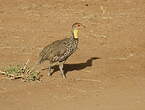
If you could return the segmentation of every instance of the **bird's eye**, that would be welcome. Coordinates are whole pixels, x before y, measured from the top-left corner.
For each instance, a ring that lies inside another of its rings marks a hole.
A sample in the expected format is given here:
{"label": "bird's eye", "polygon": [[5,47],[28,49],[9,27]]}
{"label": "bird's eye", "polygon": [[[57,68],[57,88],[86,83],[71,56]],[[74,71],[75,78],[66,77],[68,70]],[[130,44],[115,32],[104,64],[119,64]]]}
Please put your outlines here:
{"label": "bird's eye", "polygon": [[78,24],[78,28],[80,25],[81,24]]}

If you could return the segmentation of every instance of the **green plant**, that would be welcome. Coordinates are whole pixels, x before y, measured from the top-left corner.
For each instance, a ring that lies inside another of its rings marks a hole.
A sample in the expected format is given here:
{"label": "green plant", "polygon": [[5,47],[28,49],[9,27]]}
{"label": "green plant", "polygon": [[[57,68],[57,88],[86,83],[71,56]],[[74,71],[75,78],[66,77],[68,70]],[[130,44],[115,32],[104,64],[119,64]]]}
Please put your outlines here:
{"label": "green plant", "polygon": [[4,75],[10,79],[22,79],[24,81],[33,81],[40,80],[40,72],[32,71],[31,68],[25,65],[26,66],[20,65],[12,65],[5,67],[2,72],[1,70],[0,72],[3,76]]}

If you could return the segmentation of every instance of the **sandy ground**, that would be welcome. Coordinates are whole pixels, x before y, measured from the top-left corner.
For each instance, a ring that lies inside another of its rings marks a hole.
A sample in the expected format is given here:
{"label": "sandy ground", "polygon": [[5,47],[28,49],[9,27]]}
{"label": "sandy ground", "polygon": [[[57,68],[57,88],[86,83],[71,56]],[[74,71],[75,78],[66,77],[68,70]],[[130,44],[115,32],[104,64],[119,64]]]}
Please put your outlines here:
{"label": "sandy ground", "polygon": [[[71,25],[75,22],[82,22],[87,28],[80,31],[80,36],[79,49],[67,61],[64,68],[67,72],[67,79],[63,80],[59,71],[56,71],[51,77],[47,77],[47,70],[40,72],[43,76],[40,82],[30,82],[28,83],[17,80],[12,81],[0,76],[0,110],[76,110],[145,110],[145,34],[145,0],[68,0],[0,0],[0,60],[1,68],[11,64],[24,64],[29,58],[32,64],[37,60],[38,54],[44,46],[58,39],[62,39],[70,36]],[[47,67],[47,63],[40,65],[45,68]]]}

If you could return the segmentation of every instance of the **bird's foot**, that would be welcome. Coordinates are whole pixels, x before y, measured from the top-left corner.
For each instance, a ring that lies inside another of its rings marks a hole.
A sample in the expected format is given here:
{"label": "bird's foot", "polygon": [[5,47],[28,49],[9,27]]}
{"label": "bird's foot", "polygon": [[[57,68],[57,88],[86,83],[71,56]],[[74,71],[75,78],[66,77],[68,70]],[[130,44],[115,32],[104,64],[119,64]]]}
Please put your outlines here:
{"label": "bird's foot", "polygon": [[62,77],[63,75],[63,79],[66,79],[66,75],[63,74]]}
{"label": "bird's foot", "polygon": [[49,69],[48,76],[51,76],[54,70],[55,69],[51,69],[50,71]]}

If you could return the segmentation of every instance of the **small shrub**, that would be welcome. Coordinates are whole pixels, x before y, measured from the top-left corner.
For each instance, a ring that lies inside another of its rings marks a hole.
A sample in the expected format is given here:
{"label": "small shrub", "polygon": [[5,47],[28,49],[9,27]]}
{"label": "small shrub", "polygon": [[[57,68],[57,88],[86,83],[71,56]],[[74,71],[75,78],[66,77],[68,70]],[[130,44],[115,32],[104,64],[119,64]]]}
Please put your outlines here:
{"label": "small shrub", "polygon": [[24,81],[33,81],[40,80],[40,73],[32,70],[31,69],[30,67],[21,65],[11,65],[6,67],[3,69],[4,70],[0,72],[3,76],[4,75],[10,79],[22,79]]}

